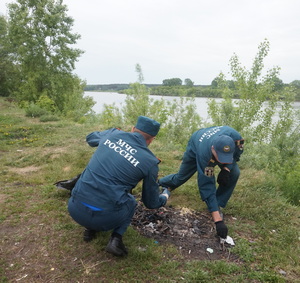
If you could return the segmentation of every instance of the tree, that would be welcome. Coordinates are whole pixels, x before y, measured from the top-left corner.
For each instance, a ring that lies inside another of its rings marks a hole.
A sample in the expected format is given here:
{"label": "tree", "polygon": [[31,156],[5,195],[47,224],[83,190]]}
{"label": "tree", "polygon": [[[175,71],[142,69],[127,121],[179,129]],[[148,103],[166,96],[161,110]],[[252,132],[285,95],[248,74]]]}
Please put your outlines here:
{"label": "tree", "polygon": [[[219,82],[220,84],[221,85],[223,84],[221,83],[225,84],[223,83],[225,82],[220,82],[220,77],[216,77],[211,83],[211,88],[214,89],[218,89],[219,87]],[[234,81],[232,80],[228,80],[226,81],[228,88],[233,89],[235,89]]]}
{"label": "tree", "polygon": [[179,78],[170,78],[172,79],[167,79],[163,80],[163,85],[166,86],[181,86],[182,84],[182,80]]}
{"label": "tree", "polygon": [[[18,0],[14,3],[8,4],[9,12],[9,34],[8,38],[15,65],[18,66],[21,79],[21,84],[18,90],[15,94],[19,101],[36,103],[43,96],[52,100],[56,110],[62,113],[71,112],[77,108],[81,108],[85,104],[83,108],[87,109],[91,107],[93,103],[88,99],[83,98],[83,91],[84,83],[72,74],[75,64],[82,52],[81,50],[70,47],[75,44],[80,37],[80,35],[70,32],[73,25],[73,19],[66,14],[67,9],[62,0]],[[77,105],[70,105],[69,101],[76,101]]]}
{"label": "tree", "polygon": [[214,79],[211,83],[211,88],[214,89],[218,88],[218,77],[214,78]]}
{"label": "tree", "polygon": [[[269,49],[269,42],[266,40],[259,45],[258,52],[253,62],[252,68],[249,70],[241,66],[238,56],[235,53],[230,60],[231,74],[233,78],[234,88],[229,88],[229,84],[222,72],[217,79],[217,85],[222,91],[223,100],[219,103],[212,99],[209,104],[209,112],[214,124],[221,125],[229,125],[242,133],[249,143],[256,144],[268,144],[273,143],[280,153],[288,155],[285,149],[287,149],[286,145],[293,141],[293,143],[299,145],[299,139],[294,139],[291,137],[299,135],[299,129],[292,104],[294,102],[295,92],[289,85],[283,89],[281,85],[282,81],[278,78],[280,67],[275,67],[267,71],[263,77],[262,73],[264,65],[263,60],[268,55]],[[237,92],[239,99],[234,101],[233,98]],[[298,152],[293,148],[290,152]],[[276,90],[282,88],[280,93]],[[280,118],[275,120],[275,115]]]}
{"label": "tree", "polygon": [[7,44],[7,22],[4,16],[0,16],[0,96],[9,96],[11,93],[15,85],[17,80],[14,80],[15,73],[15,69],[13,63],[12,64],[12,59],[9,55],[9,48]]}
{"label": "tree", "polygon": [[295,80],[291,82],[290,85],[300,89],[300,80]]}
{"label": "tree", "polygon": [[184,80],[186,86],[189,87],[193,87],[194,85],[194,83],[191,79],[187,78]]}
{"label": "tree", "polygon": [[296,93],[296,100],[299,101],[300,99],[300,80],[296,80],[292,81],[289,85],[293,88],[294,88],[294,89]]}
{"label": "tree", "polygon": [[136,71],[138,74],[138,82],[141,83],[144,81],[144,78],[141,66],[138,64],[136,64],[136,65],[135,69],[136,67]]}

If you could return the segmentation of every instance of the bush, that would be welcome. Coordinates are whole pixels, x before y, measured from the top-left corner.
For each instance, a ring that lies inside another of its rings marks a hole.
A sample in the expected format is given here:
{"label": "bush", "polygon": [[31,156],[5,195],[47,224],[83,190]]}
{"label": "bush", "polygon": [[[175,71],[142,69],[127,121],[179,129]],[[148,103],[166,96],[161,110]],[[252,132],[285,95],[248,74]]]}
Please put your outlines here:
{"label": "bush", "polygon": [[282,183],[281,187],[282,191],[287,198],[291,203],[296,205],[300,205],[300,162],[298,159],[298,164],[297,162],[296,166],[286,168],[288,169],[286,176],[286,178]]}
{"label": "bush", "polygon": [[47,114],[40,117],[40,119],[41,122],[46,122],[55,121],[59,121],[60,119],[59,117],[51,114]]}
{"label": "bush", "polygon": [[48,111],[33,103],[31,103],[26,107],[25,108],[25,112],[27,117],[33,117],[31,118],[40,117],[45,115],[49,115],[49,113]]}
{"label": "bush", "polygon": [[121,128],[122,126],[122,116],[119,110],[115,105],[115,104],[110,105],[104,104],[104,110],[98,115],[99,119],[99,123],[105,127],[103,128],[108,128],[117,127]]}

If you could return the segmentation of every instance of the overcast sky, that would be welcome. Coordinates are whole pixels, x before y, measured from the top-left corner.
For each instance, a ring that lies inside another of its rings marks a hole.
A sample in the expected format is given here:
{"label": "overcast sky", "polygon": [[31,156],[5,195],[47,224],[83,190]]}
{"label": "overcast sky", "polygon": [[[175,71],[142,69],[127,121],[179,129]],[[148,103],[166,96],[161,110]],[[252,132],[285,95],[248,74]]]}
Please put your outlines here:
{"label": "overcast sky", "polygon": [[[138,63],[142,68],[145,83],[161,83],[165,79],[171,78],[190,79],[196,84],[208,85],[222,71],[229,78],[229,59],[236,52],[242,65],[249,69],[258,50],[258,46],[266,38],[270,43],[270,52],[265,61],[265,71],[277,65],[281,68],[280,77],[286,84],[300,79],[300,0],[226,0],[86,0],[63,0],[69,9],[68,13],[74,20],[73,32],[79,33],[81,37],[76,46],[86,52],[80,57],[76,67],[75,73],[89,84],[130,83],[137,81],[138,77],[134,67]],[[0,0],[0,12],[6,15],[6,3],[12,2],[7,0]]]}

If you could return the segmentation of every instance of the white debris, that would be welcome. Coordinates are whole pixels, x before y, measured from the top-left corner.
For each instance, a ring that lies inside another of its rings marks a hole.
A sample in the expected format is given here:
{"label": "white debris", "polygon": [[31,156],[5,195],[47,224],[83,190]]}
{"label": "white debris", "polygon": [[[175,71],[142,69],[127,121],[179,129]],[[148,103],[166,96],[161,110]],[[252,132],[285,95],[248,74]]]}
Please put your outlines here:
{"label": "white debris", "polygon": [[283,270],[281,269],[280,268],[279,272],[281,275],[286,276],[287,273]]}
{"label": "white debris", "polygon": [[16,279],[16,281],[19,281],[27,277],[29,275],[27,274],[26,274],[20,278]]}
{"label": "white debris", "polygon": [[231,245],[234,246],[235,244],[232,238],[233,237],[227,236],[227,238],[226,239],[222,238],[220,238],[220,244],[222,244],[226,243]]}
{"label": "white debris", "polygon": [[233,246],[235,245],[234,241],[233,241],[232,237],[228,236],[227,237],[225,241],[227,243]]}
{"label": "white debris", "polygon": [[214,252],[213,249],[209,248],[207,248],[206,251],[212,254]]}

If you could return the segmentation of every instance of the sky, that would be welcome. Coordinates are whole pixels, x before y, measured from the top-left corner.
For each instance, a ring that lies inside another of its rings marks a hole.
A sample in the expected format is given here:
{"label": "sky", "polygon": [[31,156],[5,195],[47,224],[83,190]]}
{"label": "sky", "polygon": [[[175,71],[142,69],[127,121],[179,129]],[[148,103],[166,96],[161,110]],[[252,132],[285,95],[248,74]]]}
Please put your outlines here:
{"label": "sky", "polygon": [[[135,69],[136,63],[141,66],[145,84],[161,84],[165,79],[180,78],[183,82],[187,78],[191,79],[195,85],[210,85],[213,79],[222,71],[227,78],[231,80],[230,73],[229,60],[235,53],[239,58],[241,65],[249,70],[258,51],[258,47],[266,38],[270,43],[270,51],[264,62],[266,71],[276,66],[281,68],[279,77],[285,83],[289,83],[295,80],[300,80],[300,0],[294,0],[197,0],[64,0],[64,4],[68,7],[68,15],[74,19],[73,32],[81,35],[81,39],[73,46],[85,51],[76,64],[75,73],[89,84],[132,83],[138,81],[138,75]],[[0,13],[7,15],[6,4],[13,1],[0,0]]]}

